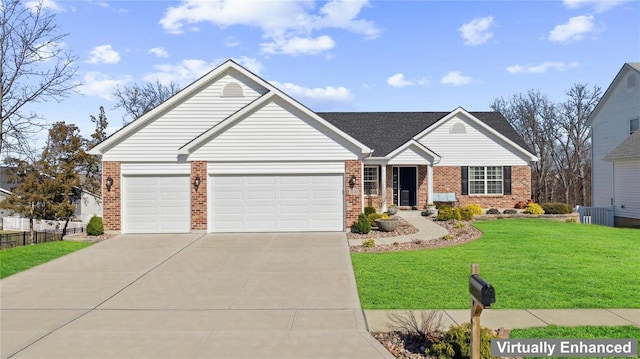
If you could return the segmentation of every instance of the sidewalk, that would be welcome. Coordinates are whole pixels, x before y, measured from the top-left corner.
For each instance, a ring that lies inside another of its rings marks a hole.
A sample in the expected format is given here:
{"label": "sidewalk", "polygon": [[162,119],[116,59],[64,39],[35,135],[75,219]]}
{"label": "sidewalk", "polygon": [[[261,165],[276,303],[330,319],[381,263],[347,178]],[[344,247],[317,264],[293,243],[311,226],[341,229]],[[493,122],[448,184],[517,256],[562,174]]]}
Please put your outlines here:
{"label": "sidewalk", "polygon": [[[611,326],[634,325],[640,327],[640,309],[537,309],[509,310],[505,309],[497,310],[487,309],[482,311],[481,320],[481,325],[492,329],[505,328],[512,329],[534,327],[543,327],[548,325],[571,326]],[[389,314],[395,313],[402,314],[406,310],[364,310],[369,331],[389,331]],[[442,318],[444,329],[454,324],[461,324],[470,321],[470,309],[465,310],[445,310]],[[415,310],[416,317],[420,320],[420,312],[429,312],[425,311]]]}
{"label": "sidewalk", "polygon": [[[446,229],[421,216],[421,211],[417,210],[402,210],[396,214],[401,217],[414,226],[419,230],[417,233],[409,235],[403,236],[384,238],[375,238],[376,244],[385,245],[390,245],[394,243],[402,243],[417,240],[425,241],[432,240],[442,237],[448,233]],[[348,243],[352,246],[362,245],[362,239],[350,239]]]}

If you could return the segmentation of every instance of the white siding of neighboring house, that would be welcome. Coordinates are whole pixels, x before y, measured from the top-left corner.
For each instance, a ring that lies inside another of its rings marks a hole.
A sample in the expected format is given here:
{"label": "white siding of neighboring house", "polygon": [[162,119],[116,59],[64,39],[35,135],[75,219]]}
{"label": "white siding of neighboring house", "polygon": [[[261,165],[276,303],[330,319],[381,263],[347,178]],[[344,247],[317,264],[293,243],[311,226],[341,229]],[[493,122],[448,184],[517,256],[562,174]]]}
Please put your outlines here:
{"label": "white siding of neighboring house", "polygon": [[614,197],[615,215],[620,217],[640,219],[640,159],[634,159],[630,160],[619,160],[614,163],[614,174],[615,190]]}
{"label": "white siding of neighboring house", "polygon": [[102,206],[101,199],[97,196],[87,192],[83,191],[81,199],[76,205],[75,215],[81,222],[86,223],[95,215],[102,218]]}
{"label": "white siding of neighboring house", "polygon": [[[196,93],[192,96],[152,121],[112,148],[103,155],[102,161],[176,161],[178,149],[199,135],[267,92],[267,90],[243,76],[230,71],[219,79]],[[220,97],[225,84],[235,82],[242,86],[244,97]]]}
{"label": "white siding of neighboring house", "polygon": [[422,156],[418,150],[415,145],[411,145],[405,149],[388,162],[389,165],[406,165],[427,164],[431,162]]}
{"label": "white siding of neighboring house", "polygon": [[601,106],[592,123],[592,160],[593,206],[611,206],[611,200],[614,196],[613,189],[613,163],[602,160],[630,135],[629,130],[630,119],[640,118],[640,75],[636,73],[635,88],[627,88],[627,77],[629,73],[628,69],[621,74],[620,80],[609,89],[610,93]]}
{"label": "white siding of neighboring house", "polygon": [[[527,157],[517,152],[514,147],[487,132],[469,119],[462,115],[458,115],[444,122],[421,138],[417,139],[420,143],[436,152],[441,157],[441,161],[436,165],[443,166],[492,165],[497,166],[530,165]],[[466,133],[451,133],[451,127],[457,123],[463,123],[466,129]]]}
{"label": "white siding of neighboring house", "polygon": [[339,143],[338,136],[330,134],[329,130],[318,125],[316,121],[310,118],[282,100],[277,99],[269,102],[220,133],[189,155],[189,160],[219,161],[224,162],[247,161],[332,161],[357,159],[356,154],[343,146],[349,145]]}

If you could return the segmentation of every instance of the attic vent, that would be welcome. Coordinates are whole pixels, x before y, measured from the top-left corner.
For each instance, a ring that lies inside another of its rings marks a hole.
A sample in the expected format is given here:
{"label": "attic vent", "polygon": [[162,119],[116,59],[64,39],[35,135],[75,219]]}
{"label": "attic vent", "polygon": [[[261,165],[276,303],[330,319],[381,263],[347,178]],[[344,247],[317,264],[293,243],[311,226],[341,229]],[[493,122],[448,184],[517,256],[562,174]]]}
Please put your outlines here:
{"label": "attic vent", "polygon": [[450,133],[466,133],[466,128],[464,124],[462,123],[457,123],[451,126]]}
{"label": "attic vent", "polygon": [[222,97],[244,97],[243,91],[242,87],[238,84],[234,82],[231,82],[224,86],[223,90],[222,91]]}
{"label": "attic vent", "polygon": [[627,88],[634,88],[636,84],[636,79],[635,74],[630,74],[627,78]]}

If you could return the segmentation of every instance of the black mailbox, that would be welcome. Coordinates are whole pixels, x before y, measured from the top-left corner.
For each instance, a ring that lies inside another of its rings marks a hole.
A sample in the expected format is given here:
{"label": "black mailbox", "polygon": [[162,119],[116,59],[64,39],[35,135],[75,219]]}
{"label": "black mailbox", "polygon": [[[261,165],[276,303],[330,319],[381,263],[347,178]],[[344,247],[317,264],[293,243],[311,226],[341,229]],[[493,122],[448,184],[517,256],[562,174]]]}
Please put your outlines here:
{"label": "black mailbox", "polygon": [[489,306],[493,303],[495,303],[495,291],[493,287],[477,274],[475,274],[470,276],[469,283],[469,291],[472,297],[477,301],[484,306]]}

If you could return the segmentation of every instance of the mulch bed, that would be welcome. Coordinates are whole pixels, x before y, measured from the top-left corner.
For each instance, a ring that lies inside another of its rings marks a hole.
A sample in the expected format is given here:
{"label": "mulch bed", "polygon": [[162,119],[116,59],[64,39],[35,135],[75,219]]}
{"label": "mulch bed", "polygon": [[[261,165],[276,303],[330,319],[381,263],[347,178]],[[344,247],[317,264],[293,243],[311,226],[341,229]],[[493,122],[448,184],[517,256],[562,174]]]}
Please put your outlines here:
{"label": "mulch bed", "polygon": [[371,231],[366,234],[351,232],[347,232],[347,239],[361,239],[363,240],[368,239],[385,238],[402,236],[414,234],[418,232],[418,229],[401,217],[397,216],[392,216],[389,218],[395,219],[399,219],[400,223],[398,227],[392,232],[385,232],[377,229],[377,227],[373,227]]}

